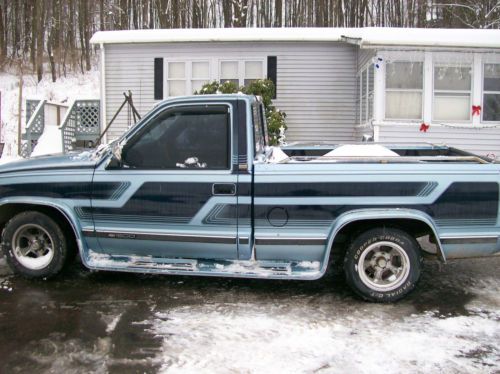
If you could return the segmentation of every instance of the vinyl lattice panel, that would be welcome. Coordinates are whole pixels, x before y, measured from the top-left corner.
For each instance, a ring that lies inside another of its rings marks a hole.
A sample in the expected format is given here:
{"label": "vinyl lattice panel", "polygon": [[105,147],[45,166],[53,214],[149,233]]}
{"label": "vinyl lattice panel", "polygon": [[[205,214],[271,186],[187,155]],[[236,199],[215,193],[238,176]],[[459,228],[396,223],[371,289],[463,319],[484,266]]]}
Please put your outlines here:
{"label": "vinyl lattice panel", "polygon": [[76,122],[76,111],[73,106],[69,115],[66,119],[65,123],[63,125],[62,135],[63,139],[63,148],[65,153],[73,149],[73,142],[75,141],[76,127],[77,127]]}
{"label": "vinyl lattice panel", "polygon": [[41,100],[26,100],[26,112],[27,124],[33,115],[37,115],[36,116],[30,127],[28,131],[33,135],[42,135],[44,128],[44,109],[35,114],[36,109]]}
{"label": "vinyl lattice panel", "polygon": [[76,101],[76,119],[77,123],[76,132],[78,134],[99,134],[100,112],[100,102],[97,100],[90,101]]}

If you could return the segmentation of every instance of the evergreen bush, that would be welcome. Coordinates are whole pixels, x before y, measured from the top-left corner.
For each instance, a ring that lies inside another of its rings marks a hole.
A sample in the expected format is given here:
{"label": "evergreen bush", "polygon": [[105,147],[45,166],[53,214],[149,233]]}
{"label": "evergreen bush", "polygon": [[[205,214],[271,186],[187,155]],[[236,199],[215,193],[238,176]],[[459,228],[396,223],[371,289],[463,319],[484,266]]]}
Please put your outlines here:
{"label": "evergreen bush", "polygon": [[238,87],[235,83],[228,81],[221,83],[215,81],[209,82],[203,85],[200,90],[195,92],[196,95],[223,93],[224,94],[228,94],[241,92],[245,94],[261,96],[264,107],[270,143],[272,145],[284,144],[285,138],[284,133],[287,128],[286,123],[286,113],[275,108],[272,101],[275,91],[274,83],[270,80],[255,80],[246,86]]}

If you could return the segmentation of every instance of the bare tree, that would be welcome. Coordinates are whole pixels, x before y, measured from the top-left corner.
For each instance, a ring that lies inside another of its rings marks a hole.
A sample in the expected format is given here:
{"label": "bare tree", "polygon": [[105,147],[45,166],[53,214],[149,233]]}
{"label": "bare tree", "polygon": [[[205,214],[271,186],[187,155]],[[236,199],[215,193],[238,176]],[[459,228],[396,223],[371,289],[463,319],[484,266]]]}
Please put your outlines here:
{"label": "bare tree", "polygon": [[466,0],[464,1],[446,1],[434,4],[434,7],[442,11],[442,16],[445,20],[447,16],[453,22],[453,26],[472,28],[497,28],[500,24],[500,1],[496,0]]}
{"label": "bare tree", "polygon": [[94,51],[88,41],[96,30],[124,30],[128,29],[238,27],[364,27],[368,26],[437,27],[500,28],[500,0],[100,0],[96,1],[84,0],[0,0],[0,67],[17,62],[29,63],[40,80],[43,75],[43,63],[48,60],[53,80],[70,70],[78,69],[82,72],[91,68]]}

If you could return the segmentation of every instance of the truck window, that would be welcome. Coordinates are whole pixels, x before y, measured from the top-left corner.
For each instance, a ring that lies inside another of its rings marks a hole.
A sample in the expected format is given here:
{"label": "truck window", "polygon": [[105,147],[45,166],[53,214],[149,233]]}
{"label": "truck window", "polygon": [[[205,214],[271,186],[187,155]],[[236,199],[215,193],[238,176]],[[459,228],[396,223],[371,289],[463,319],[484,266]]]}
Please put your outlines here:
{"label": "truck window", "polygon": [[186,106],[168,109],[150,122],[143,130],[133,136],[124,147],[122,157],[125,166],[130,168],[143,169],[191,169],[220,170],[229,169],[230,137],[230,117],[227,105],[201,105],[199,106]]}

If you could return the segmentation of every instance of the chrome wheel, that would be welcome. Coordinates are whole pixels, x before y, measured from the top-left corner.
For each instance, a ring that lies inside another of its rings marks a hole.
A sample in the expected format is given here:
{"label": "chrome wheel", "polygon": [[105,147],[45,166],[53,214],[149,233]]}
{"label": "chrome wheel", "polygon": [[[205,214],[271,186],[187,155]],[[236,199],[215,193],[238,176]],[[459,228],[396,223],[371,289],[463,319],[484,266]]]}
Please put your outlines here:
{"label": "chrome wheel", "polygon": [[30,270],[38,270],[47,267],[51,262],[54,256],[54,241],[48,232],[41,226],[34,224],[25,224],[16,230],[12,238],[12,251],[15,257],[20,264]]}
{"label": "chrome wheel", "polygon": [[396,289],[402,285],[406,280],[410,272],[410,261],[408,256],[401,246],[391,241],[379,241],[368,246],[361,254],[357,263],[357,271],[362,282],[371,289],[382,292]]}

